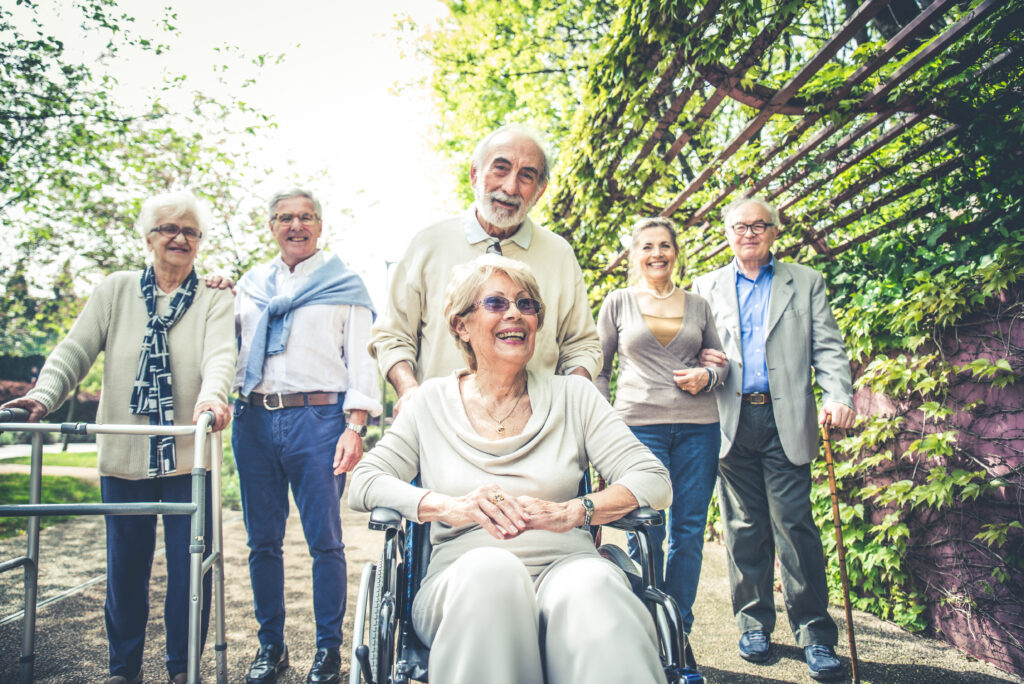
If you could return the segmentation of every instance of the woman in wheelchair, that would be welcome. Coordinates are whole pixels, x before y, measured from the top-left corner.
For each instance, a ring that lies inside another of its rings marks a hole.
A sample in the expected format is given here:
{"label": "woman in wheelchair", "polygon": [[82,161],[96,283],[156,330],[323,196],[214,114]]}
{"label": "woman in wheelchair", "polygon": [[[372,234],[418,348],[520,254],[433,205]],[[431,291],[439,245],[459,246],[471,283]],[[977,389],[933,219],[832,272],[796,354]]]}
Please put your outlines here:
{"label": "woman in wheelchair", "polygon": [[[526,369],[545,313],[536,281],[526,264],[488,253],[455,270],[445,295],[445,316],[469,368],[424,383],[383,438],[353,471],[349,503],[357,511],[389,506],[415,522],[431,522],[432,559],[412,607],[413,626],[429,648],[431,682],[577,683],[664,682],[653,621],[641,601],[632,593],[622,570],[600,557],[586,527],[615,520],[641,505],[659,509],[669,505],[671,494],[667,470],[631,433],[591,383],[577,376],[541,377]],[[577,498],[578,485],[590,461],[611,485],[603,491]],[[418,473],[422,487],[408,484]]]}

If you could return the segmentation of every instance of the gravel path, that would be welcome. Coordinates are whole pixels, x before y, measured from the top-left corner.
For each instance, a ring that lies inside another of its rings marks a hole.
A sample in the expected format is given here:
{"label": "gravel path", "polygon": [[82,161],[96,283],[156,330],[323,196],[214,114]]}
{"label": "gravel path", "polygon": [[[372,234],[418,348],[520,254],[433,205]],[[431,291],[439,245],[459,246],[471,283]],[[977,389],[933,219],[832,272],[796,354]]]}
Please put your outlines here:
{"label": "gravel path", "polygon": [[[40,608],[37,621],[36,682],[57,684],[103,681],[106,675],[106,646],[102,614],[105,554],[103,524],[100,518],[84,517],[42,531],[40,602],[97,577],[101,579],[67,598]],[[766,682],[810,682],[801,653],[780,619],[773,659],[764,666],[744,662],[736,652],[737,635],[729,611],[724,549],[715,543],[707,545],[692,645],[708,684],[750,684]],[[968,657],[943,642],[916,637],[871,616],[855,612],[860,674],[862,682],[914,684],[1022,682],[986,664]],[[247,567],[244,526],[239,512],[225,512],[227,636],[229,682],[241,682],[257,645]],[[288,613],[287,633],[292,665],[279,681],[286,684],[304,683],[313,652],[313,626],[310,583],[311,563],[294,509],[285,539]],[[366,529],[367,516],[343,509],[349,576],[349,604],[343,653],[346,672],[356,588],[363,564],[379,554],[381,536]],[[151,616],[147,638],[145,669],[147,682],[164,682],[162,607],[165,571],[162,556],[158,553],[153,568]],[[0,683],[17,682],[22,621],[14,620],[0,626]],[[0,574],[0,621],[22,608],[21,571]],[[0,541],[0,562],[24,553],[24,536]],[[215,681],[211,620],[211,640],[203,657],[202,672],[205,681]],[[842,628],[842,609],[832,611]],[[847,653],[844,640],[838,651],[845,661]],[[605,539],[615,539],[613,530]]]}

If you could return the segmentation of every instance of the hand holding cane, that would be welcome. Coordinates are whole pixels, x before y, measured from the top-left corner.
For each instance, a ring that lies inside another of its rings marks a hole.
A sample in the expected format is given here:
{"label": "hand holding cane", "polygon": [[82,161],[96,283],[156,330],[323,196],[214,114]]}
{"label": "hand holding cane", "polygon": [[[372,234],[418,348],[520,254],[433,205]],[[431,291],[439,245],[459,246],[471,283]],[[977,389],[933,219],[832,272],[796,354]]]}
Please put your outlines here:
{"label": "hand holding cane", "polygon": [[844,603],[849,642],[852,674],[854,683],[859,684],[856,649],[845,554],[845,548],[843,540],[833,459],[830,434],[831,424],[831,414],[826,414],[825,422],[822,426],[823,439],[832,507],[833,517]]}

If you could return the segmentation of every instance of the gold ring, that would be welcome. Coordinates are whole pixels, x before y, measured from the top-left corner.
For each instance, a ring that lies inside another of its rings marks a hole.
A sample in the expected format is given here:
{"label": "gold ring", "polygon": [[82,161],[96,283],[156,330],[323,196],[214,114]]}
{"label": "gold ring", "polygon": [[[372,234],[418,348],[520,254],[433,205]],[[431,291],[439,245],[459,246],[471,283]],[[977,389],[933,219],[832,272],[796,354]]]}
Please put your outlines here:
{"label": "gold ring", "polygon": [[495,504],[496,504],[504,500],[504,496],[500,493],[494,493],[491,497],[491,501]]}

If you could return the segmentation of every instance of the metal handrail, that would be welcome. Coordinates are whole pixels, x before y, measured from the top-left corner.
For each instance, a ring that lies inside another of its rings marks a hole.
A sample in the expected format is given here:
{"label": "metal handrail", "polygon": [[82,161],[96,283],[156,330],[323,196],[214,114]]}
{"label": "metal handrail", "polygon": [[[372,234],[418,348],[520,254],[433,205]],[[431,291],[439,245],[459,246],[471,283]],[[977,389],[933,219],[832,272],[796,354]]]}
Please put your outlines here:
{"label": "metal handrail", "polygon": [[[28,412],[21,409],[0,409],[0,431],[19,431],[33,433],[28,504],[0,505],[0,517],[28,517],[27,555],[0,563],[0,573],[22,567],[25,574],[25,599],[22,652],[19,662],[19,683],[30,684],[34,679],[36,607],[38,592],[39,524],[40,516],[63,515],[189,515],[191,519],[187,683],[198,684],[201,630],[202,580],[206,572],[212,571],[215,636],[216,682],[222,684],[227,683],[227,659],[225,635],[225,612],[220,470],[223,454],[222,441],[206,439],[215,416],[210,412],[203,412],[194,426],[153,426],[71,423],[60,424],[9,422],[3,421],[28,417]],[[42,436],[46,431],[66,434],[177,435],[195,435],[191,503],[144,502],[89,504],[41,504]],[[212,548],[208,558],[202,558],[207,544],[204,537],[206,496],[205,480],[210,462],[211,488],[214,500],[211,506]]]}

